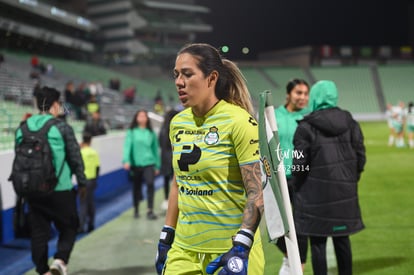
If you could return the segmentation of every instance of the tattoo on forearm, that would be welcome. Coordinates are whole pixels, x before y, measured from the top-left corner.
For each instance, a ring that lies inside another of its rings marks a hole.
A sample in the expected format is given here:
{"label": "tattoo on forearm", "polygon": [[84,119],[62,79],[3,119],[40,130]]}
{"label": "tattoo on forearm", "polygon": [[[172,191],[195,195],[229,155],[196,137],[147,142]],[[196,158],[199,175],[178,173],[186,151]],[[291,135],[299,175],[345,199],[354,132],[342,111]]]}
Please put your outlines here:
{"label": "tattoo on forearm", "polygon": [[247,195],[247,200],[244,212],[242,224],[242,228],[246,228],[251,230],[255,232],[260,223],[261,218],[264,210],[264,205],[263,198],[261,176],[262,178],[261,172],[260,161],[252,164],[242,166],[241,171]]}

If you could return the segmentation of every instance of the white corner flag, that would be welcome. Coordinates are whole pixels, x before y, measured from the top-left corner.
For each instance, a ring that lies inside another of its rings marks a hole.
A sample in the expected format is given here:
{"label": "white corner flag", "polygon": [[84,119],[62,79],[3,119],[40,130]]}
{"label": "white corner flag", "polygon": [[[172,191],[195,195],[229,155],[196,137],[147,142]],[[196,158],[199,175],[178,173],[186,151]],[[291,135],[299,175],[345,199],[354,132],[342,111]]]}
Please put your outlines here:
{"label": "white corner flag", "polygon": [[276,242],[278,238],[284,237],[285,239],[288,257],[291,275],[303,275],[302,271],[296,234],[293,218],[291,205],[283,162],[278,159],[276,150],[278,149],[279,143],[278,128],[270,91],[266,91],[260,94],[259,123],[259,144],[261,157],[263,180],[264,213],[266,222],[268,235],[271,242]]}

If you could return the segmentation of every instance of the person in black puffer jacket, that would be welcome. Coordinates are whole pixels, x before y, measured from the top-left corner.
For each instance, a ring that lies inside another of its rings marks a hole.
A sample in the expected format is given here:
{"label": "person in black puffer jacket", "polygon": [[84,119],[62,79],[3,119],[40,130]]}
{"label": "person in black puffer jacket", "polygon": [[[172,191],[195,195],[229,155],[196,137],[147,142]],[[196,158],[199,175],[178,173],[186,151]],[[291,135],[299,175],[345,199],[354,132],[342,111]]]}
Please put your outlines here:
{"label": "person in black puffer jacket", "polygon": [[311,88],[309,104],[312,112],[299,122],[294,138],[294,147],[299,156],[293,160],[292,172],[295,190],[294,199],[294,219],[297,233],[310,236],[313,272],[317,275],[327,274],[326,249],[327,237],[332,237],[336,255],[339,275],[352,274],[352,255],[349,235],[364,229],[358,198],[357,185],[366,162],[363,135],[359,125],[348,111],[343,110],[337,107],[338,94],[335,82],[323,80],[316,83]]}

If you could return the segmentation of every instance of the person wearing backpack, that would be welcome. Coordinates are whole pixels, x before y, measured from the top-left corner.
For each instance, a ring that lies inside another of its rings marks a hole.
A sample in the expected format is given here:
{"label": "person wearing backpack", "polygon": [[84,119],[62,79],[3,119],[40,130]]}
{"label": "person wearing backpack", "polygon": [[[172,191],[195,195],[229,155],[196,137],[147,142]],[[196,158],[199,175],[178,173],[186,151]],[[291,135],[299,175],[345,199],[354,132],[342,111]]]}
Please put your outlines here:
{"label": "person wearing backpack", "polygon": [[[17,194],[17,183],[22,181],[17,175],[27,175],[27,187],[36,182],[35,171],[23,171],[19,173],[17,155],[21,153],[21,143],[27,143],[27,135],[34,137],[36,132],[45,127],[50,127],[46,134],[47,140],[53,160],[54,169],[51,173],[51,178],[55,177],[56,186],[51,182],[47,187],[53,187],[50,193],[44,190],[25,193],[29,207],[29,221],[31,244],[32,260],[36,267],[36,271],[40,274],[67,274],[67,266],[76,238],[79,222],[76,200],[77,195],[72,182],[72,174],[76,175],[79,194],[82,198],[85,194],[86,179],[84,172],[84,167],[79,146],[72,127],[63,120],[56,119],[63,110],[59,100],[60,92],[54,88],[44,87],[38,90],[36,97],[39,114],[33,115],[20,125],[16,132],[16,155],[10,180],[12,181]],[[55,225],[58,232],[57,249],[52,263],[49,268],[48,259],[48,242],[51,237],[51,222]],[[43,158],[49,158],[46,154]],[[43,172],[39,170],[38,174]]]}

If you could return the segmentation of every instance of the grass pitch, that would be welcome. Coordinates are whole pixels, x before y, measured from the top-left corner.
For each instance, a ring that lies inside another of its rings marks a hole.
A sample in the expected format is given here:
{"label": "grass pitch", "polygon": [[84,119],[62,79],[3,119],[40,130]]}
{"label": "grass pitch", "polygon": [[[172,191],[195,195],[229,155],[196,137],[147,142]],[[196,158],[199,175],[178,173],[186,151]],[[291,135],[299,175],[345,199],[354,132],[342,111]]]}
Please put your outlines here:
{"label": "grass pitch", "polygon": [[[401,274],[414,274],[414,149],[390,147],[387,146],[389,132],[386,122],[363,122],[361,126],[365,140],[367,162],[359,184],[359,197],[363,220],[366,227],[363,231],[351,236],[351,240],[353,255],[353,274],[376,275]],[[282,254],[274,245],[264,242],[264,248],[266,259],[266,265],[265,274],[277,274],[282,261]],[[329,274],[337,274],[335,259],[332,249],[331,254],[328,258]],[[310,251],[308,251],[308,258],[304,274],[312,274],[311,257]],[[266,240],[265,231],[263,227],[263,239]]]}
{"label": "grass pitch", "polygon": [[[366,228],[351,237],[353,256],[353,267],[355,275],[387,275],[392,274],[399,275],[414,274],[414,149],[388,147],[388,129],[385,122],[361,123],[365,139],[367,163],[359,185],[360,204],[364,221]],[[72,254],[70,266],[70,274],[86,274],[90,275],[105,274],[155,274],[154,265],[154,258],[156,253],[159,231],[164,223],[163,215],[156,221],[137,220],[132,218],[132,208],[114,220],[102,226],[86,237],[78,241]],[[262,221],[262,236],[266,261],[265,275],[274,275],[278,274],[282,259],[282,255],[275,245],[266,242],[267,234]],[[328,245],[328,258],[329,274],[337,274],[335,259],[332,250]],[[310,255],[308,251],[308,262],[305,268],[305,275],[312,274]],[[163,198],[163,190],[159,190],[156,194],[157,207]],[[27,275],[35,274],[33,268]],[[141,210],[145,212],[145,204]]]}

